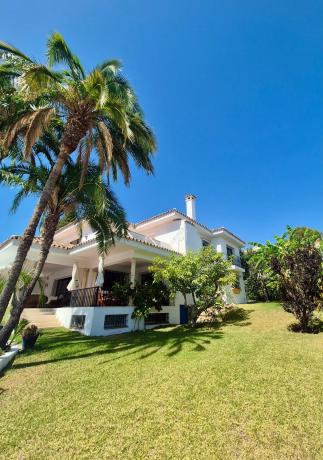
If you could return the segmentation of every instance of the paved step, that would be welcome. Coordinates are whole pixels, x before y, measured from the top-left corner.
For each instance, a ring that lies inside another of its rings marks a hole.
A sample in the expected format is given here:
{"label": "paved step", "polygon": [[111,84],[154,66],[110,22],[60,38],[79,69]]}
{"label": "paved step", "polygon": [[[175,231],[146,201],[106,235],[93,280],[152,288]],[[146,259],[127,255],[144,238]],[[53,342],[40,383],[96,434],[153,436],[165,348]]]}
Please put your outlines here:
{"label": "paved step", "polygon": [[26,308],[23,312],[22,317],[28,320],[30,324],[34,324],[40,328],[50,328],[59,327],[60,325],[55,315],[55,309],[51,308]]}

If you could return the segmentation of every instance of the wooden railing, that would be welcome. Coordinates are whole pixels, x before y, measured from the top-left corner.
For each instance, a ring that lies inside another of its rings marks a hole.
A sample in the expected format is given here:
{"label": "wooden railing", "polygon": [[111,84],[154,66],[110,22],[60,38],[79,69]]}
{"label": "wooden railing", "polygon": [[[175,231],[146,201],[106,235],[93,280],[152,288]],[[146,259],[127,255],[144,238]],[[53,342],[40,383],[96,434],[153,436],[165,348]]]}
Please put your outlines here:
{"label": "wooden railing", "polygon": [[109,291],[104,290],[99,287],[91,287],[89,288],[79,289],[71,291],[70,302],[68,306],[74,307],[89,306],[113,306],[128,305],[130,299],[122,299],[117,298]]}
{"label": "wooden railing", "polygon": [[76,289],[61,295],[55,300],[51,300],[51,306],[56,308],[65,307],[81,307],[104,306],[127,306],[129,303],[129,299],[120,299],[113,295],[112,292],[104,290],[99,287],[89,287],[91,288]]}

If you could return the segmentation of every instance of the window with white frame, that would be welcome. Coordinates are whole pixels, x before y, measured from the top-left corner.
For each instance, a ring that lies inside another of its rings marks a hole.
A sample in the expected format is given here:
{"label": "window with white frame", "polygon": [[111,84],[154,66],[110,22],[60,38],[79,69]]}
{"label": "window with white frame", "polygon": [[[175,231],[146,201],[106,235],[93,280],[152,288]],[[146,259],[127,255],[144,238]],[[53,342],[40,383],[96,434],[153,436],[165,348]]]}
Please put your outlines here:
{"label": "window with white frame", "polygon": [[145,323],[146,325],[163,324],[168,324],[169,322],[169,314],[167,313],[150,313],[145,319]]}
{"label": "window with white frame", "polygon": [[124,328],[128,327],[127,322],[128,318],[128,314],[111,314],[109,315],[105,315],[104,325],[104,329]]}
{"label": "window with white frame", "polygon": [[81,330],[84,329],[86,315],[72,315],[71,320],[70,328],[73,329]]}
{"label": "window with white frame", "polygon": [[228,258],[234,256],[234,249],[231,247],[227,245],[226,248],[227,252],[227,256]]}

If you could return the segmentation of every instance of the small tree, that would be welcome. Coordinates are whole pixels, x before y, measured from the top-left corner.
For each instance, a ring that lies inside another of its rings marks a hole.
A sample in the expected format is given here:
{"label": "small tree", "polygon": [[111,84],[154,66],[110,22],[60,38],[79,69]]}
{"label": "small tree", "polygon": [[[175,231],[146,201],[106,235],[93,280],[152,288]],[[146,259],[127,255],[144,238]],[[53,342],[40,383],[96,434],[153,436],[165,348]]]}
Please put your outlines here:
{"label": "small tree", "polygon": [[136,305],[131,318],[139,320],[147,318],[152,309],[156,309],[158,311],[162,311],[162,306],[169,305],[170,295],[169,289],[161,282],[154,282],[152,283],[146,283],[142,285],[136,285],[133,289],[133,304]]}
{"label": "small tree", "polygon": [[211,308],[218,308],[223,302],[224,287],[235,282],[236,276],[231,268],[231,262],[225,260],[213,247],[209,246],[197,252],[190,252],[184,256],[180,255],[175,255],[168,259],[156,258],[151,268],[155,282],[164,281],[174,296],[178,291],[183,295],[185,304],[189,311],[190,325],[194,328],[201,313]]}
{"label": "small tree", "polygon": [[293,229],[288,227],[286,233],[281,237],[277,237],[274,244],[267,242],[266,245],[259,246],[259,250],[270,262],[271,268],[273,272],[277,277],[280,296],[283,307],[286,311],[291,313],[299,320],[298,329],[304,332],[312,331],[313,312],[321,306],[323,297],[323,267],[322,244],[321,234],[314,230],[306,228],[297,228]]}
{"label": "small tree", "polygon": [[256,243],[251,243],[252,247],[242,252],[241,257],[242,265],[245,270],[245,274],[244,274],[246,290],[248,298],[257,301],[265,301],[267,302],[279,299],[278,283],[276,274],[272,270],[270,257],[263,251],[259,250],[259,245]]}

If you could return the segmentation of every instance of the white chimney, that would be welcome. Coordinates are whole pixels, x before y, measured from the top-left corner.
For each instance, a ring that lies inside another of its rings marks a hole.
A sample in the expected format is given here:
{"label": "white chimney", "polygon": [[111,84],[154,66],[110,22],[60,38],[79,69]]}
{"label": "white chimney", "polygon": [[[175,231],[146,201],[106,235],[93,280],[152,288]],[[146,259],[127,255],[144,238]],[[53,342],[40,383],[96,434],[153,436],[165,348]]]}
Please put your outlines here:
{"label": "white chimney", "polygon": [[186,208],[186,215],[190,218],[194,220],[196,220],[196,196],[192,194],[189,194],[185,196]]}

